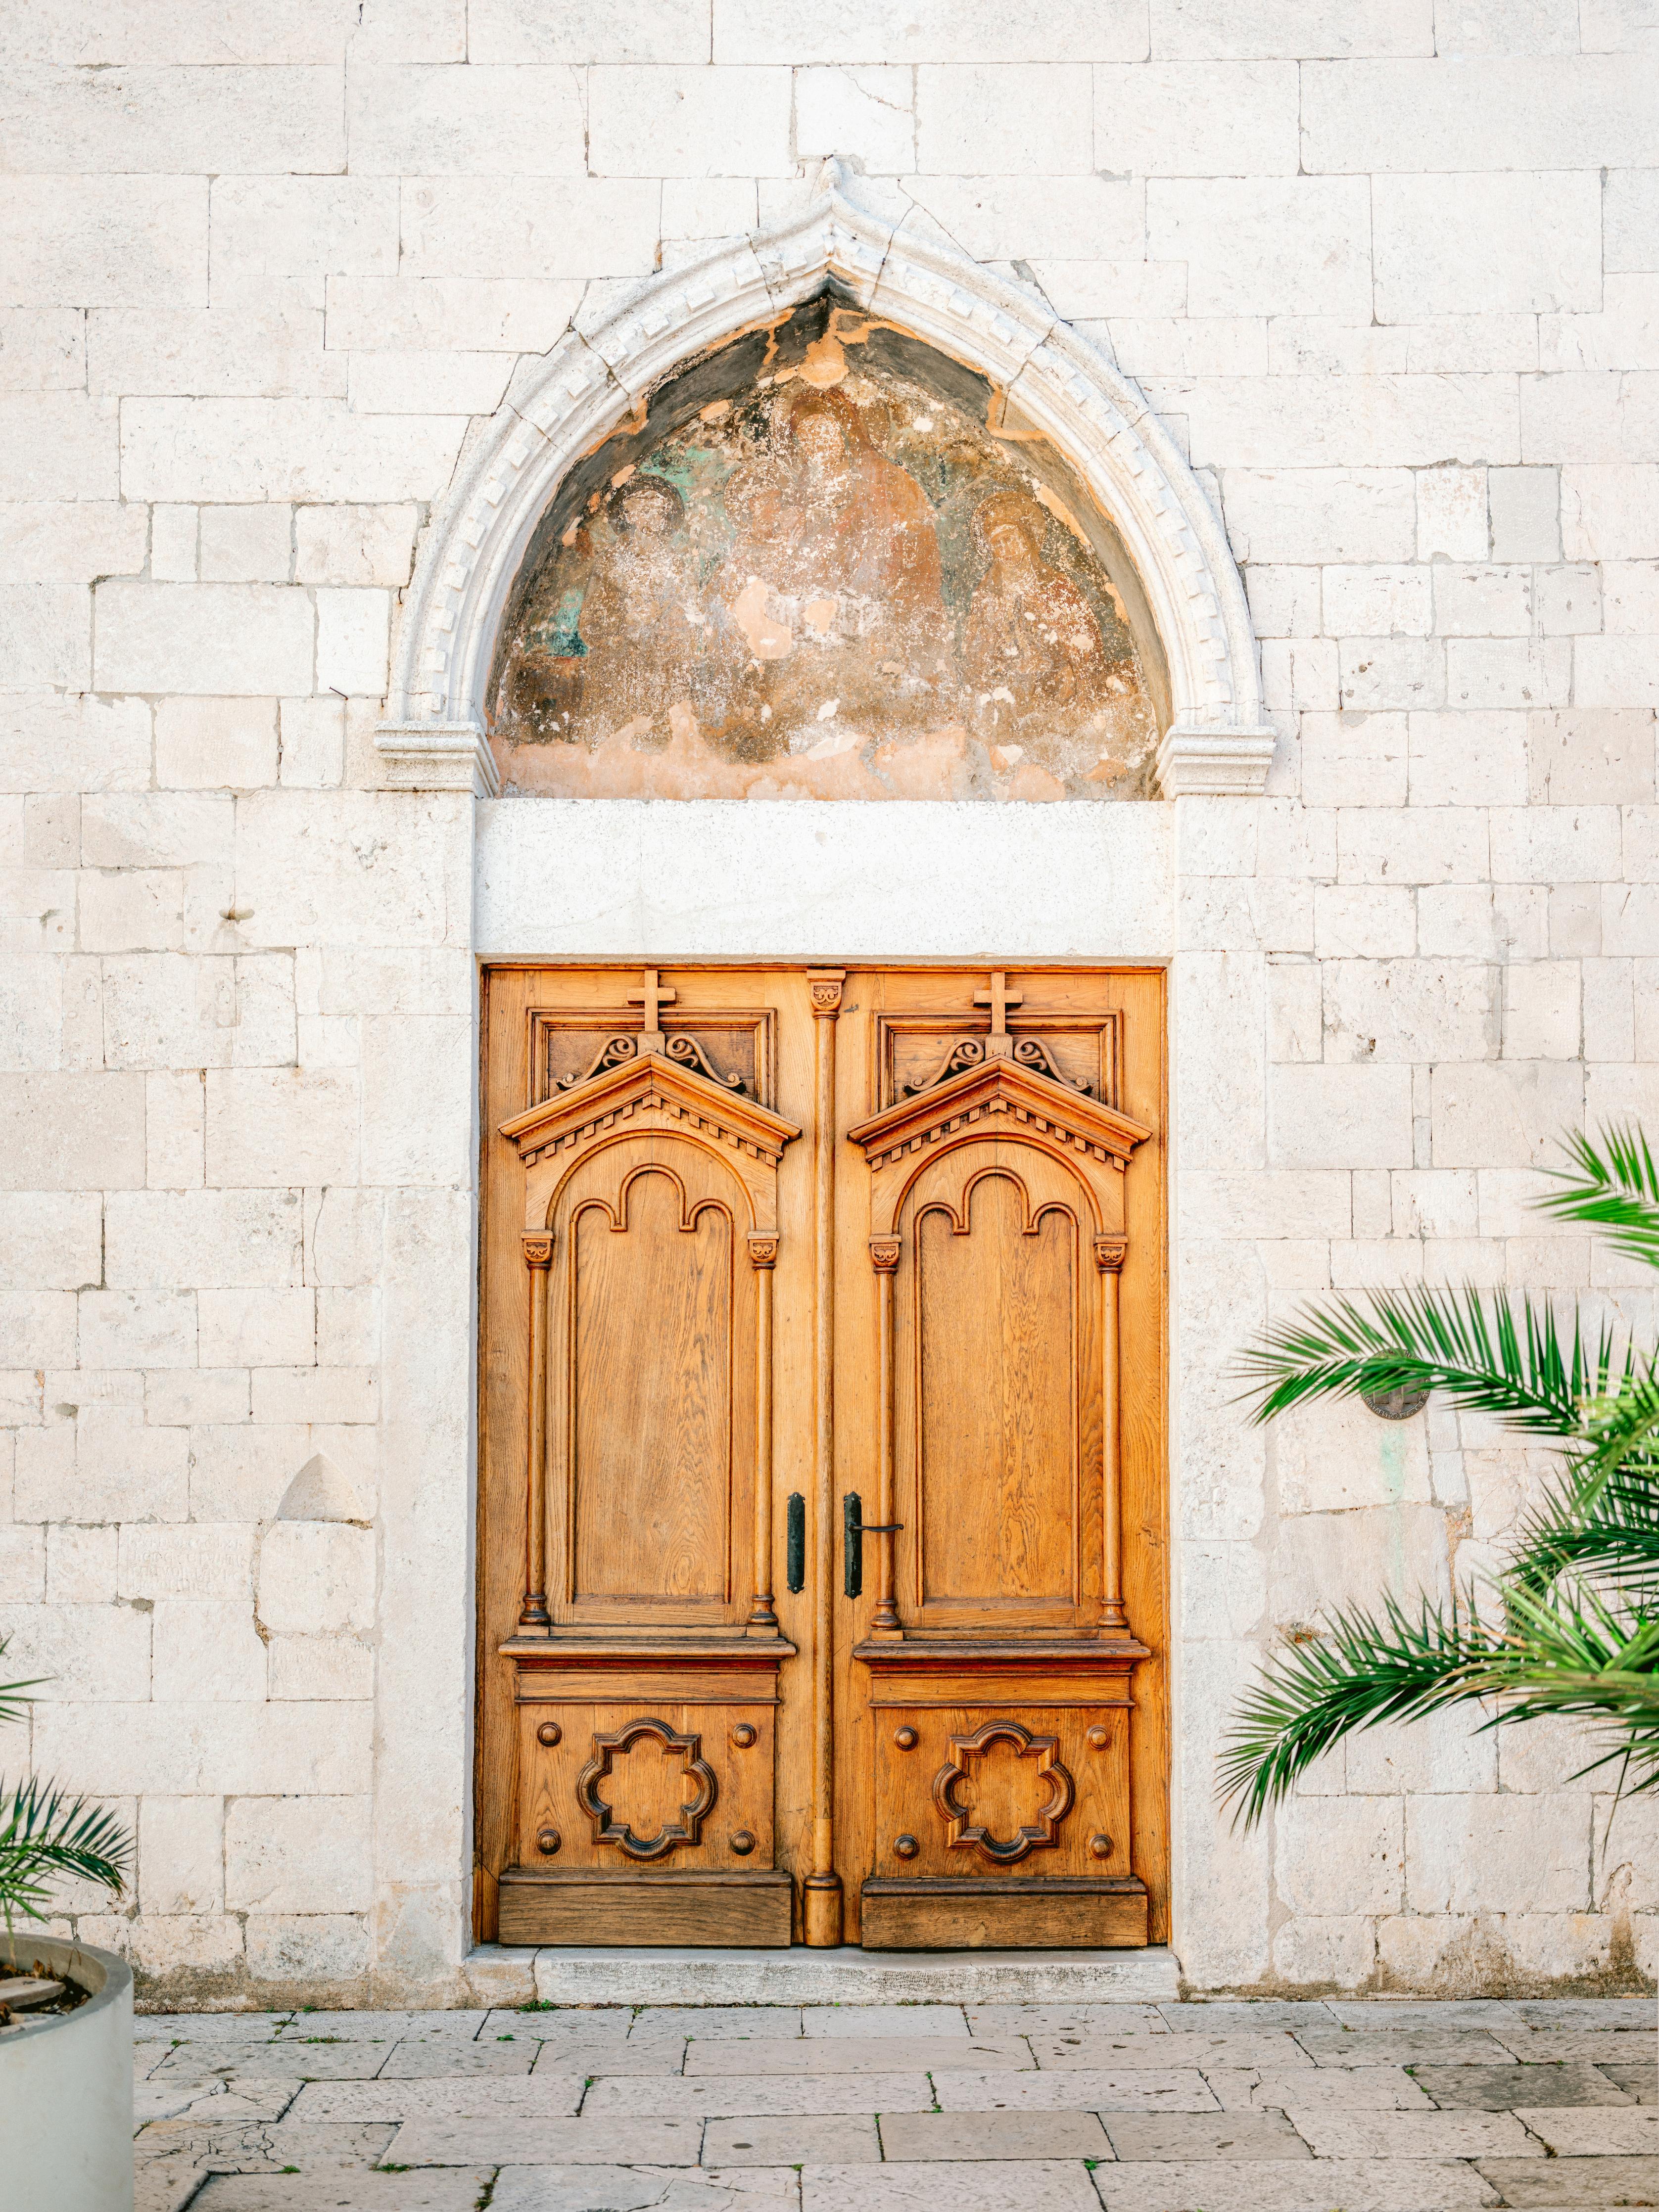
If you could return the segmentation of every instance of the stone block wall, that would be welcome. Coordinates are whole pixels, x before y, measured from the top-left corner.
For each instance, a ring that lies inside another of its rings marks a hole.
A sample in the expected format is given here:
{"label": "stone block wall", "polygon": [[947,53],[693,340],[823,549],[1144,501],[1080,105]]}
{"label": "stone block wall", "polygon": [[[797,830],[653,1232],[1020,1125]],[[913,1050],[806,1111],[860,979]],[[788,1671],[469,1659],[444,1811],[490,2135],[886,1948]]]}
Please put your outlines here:
{"label": "stone block wall", "polygon": [[372,740],[412,556],[468,442],[577,313],[795,207],[828,154],[1086,331],[1186,444],[1244,568],[1279,748],[1266,799],[1184,799],[1171,811],[1176,1195],[1177,1948],[1198,1987],[1487,1990],[1625,1985],[1659,1954],[1652,1813],[1613,1802],[1568,1731],[1472,1737],[1461,1723],[1372,1736],[1326,1763],[1284,1815],[1242,1840],[1211,1802],[1217,1719],[1266,1640],[1335,1595],[1464,1576],[1495,1553],[1543,1462],[1510,1438],[1440,1409],[1400,1428],[1341,1412],[1246,1431],[1221,1355],[1306,1291],[1450,1278],[1583,1294],[1648,1329],[1652,1297],[1625,1268],[1528,1210],[1558,1127],[1631,1113],[1659,1132],[1659,34],[1649,0],[925,0],[808,11],[758,0],[13,0],[0,34],[0,1611],[14,1672],[51,1675],[28,1735],[35,1764],[120,1806],[138,1836],[136,1881],[119,1908],[72,1894],[67,1919],[175,1998],[452,1998],[467,1993],[475,1038],[471,797],[385,790]]}

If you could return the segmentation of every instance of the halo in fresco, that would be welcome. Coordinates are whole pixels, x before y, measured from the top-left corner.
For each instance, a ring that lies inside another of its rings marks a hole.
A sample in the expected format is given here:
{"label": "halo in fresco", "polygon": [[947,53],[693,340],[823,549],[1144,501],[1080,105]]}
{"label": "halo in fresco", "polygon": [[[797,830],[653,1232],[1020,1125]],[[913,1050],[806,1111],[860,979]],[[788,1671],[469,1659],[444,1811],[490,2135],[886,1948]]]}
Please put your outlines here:
{"label": "halo in fresco", "polygon": [[1149,791],[1156,719],[1121,599],[1071,511],[1022,461],[1020,441],[995,436],[968,409],[860,348],[860,319],[838,313],[795,368],[761,374],[739,397],[716,399],[600,482],[521,584],[497,659],[491,728],[504,786],[573,796],[1043,799],[1143,797]]}

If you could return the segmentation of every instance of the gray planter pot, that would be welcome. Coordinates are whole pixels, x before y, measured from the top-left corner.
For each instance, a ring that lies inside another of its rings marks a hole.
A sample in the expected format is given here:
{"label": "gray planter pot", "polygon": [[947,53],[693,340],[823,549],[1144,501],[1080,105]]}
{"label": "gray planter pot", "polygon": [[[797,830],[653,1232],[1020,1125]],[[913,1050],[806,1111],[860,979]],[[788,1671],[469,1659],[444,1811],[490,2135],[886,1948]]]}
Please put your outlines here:
{"label": "gray planter pot", "polygon": [[132,1977],[125,1963],[109,1952],[20,1930],[9,1940],[0,1929],[0,1966],[44,1961],[54,1975],[91,1991],[90,2000],[71,2014],[49,2018],[23,2033],[0,2037],[0,2162],[6,2203],[52,2208],[52,2212],[132,2212]]}

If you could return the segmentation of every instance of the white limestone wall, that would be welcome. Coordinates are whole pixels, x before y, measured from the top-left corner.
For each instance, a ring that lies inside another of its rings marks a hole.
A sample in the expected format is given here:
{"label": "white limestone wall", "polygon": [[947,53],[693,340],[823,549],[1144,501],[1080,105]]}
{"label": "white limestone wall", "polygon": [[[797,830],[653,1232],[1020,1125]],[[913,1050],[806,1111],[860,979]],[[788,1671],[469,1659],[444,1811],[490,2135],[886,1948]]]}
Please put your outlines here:
{"label": "white limestone wall", "polygon": [[[1232,1837],[1211,1799],[1216,1729],[1257,1650],[1330,1597],[1468,1571],[1501,1543],[1536,1466],[1507,1441],[1441,1411],[1400,1428],[1337,1413],[1247,1431],[1223,1356],[1272,1309],[1308,1291],[1448,1277],[1595,1293],[1647,1326],[1649,1298],[1525,1206],[1558,1125],[1633,1109],[1658,1128],[1659,48],[1650,0],[936,0],[794,9],[772,0],[12,0],[0,25],[0,1614],[19,1673],[52,1674],[28,1736],[36,1763],[124,1808],[139,1838],[135,1884],[118,1908],[72,1896],[69,1920],[175,1997],[453,1997],[483,1985],[467,1953],[475,953],[643,950],[635,923],[682,921],[677,951],[1084,951],[1171,960],[1176,1152],[1177,1948],[1199,1987],[1545,1989],[1653,1971],[1656,1816],[1571,1778],[1579,1747],[1538,1730],[1501,1744],[1446,1725],[1352,1747],[1253,1840]],[[474,802],[382,790],[371,739],[411,555],[470,434],[585,303],[794,205],[804,163],[838,151],[1108,347],[1190,449],[1244,563],[1280,747],[1268,795],[1008,829],[1031,900],[962,871],[953,809],[828,810],[790,884],[786,947],[759,861],[714,902],[692,824],[488,808],[473,935]],[[1062,896],[1031,850],[1078,867]]]}

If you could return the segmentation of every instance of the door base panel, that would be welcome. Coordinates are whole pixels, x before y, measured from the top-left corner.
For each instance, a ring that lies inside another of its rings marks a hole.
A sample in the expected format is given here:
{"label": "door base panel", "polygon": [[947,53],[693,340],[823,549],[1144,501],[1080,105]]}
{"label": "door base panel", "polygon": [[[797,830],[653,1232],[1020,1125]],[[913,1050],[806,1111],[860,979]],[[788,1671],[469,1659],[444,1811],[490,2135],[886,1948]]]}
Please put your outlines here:
{"label": "door base panel", "polygon": [[985,1881],[871,1878],[862,1887],[862,1942],[866,1950],[1077,1948],[1142,1948],[1149,1942],[1149,1903],[1145,1886],[1136,1878],[1096,1881],[1083,1880]]}
{"label": "door base panel", "polygon": [[728,1875],[554,1872],[510,1867],[502,1874],[499,1887],[500,1942],[506,1945],[639,1946],[710,1945],[735,1948],[787,1948],[790,1942],[791,1882],[786,1872],[765,1870]]}

